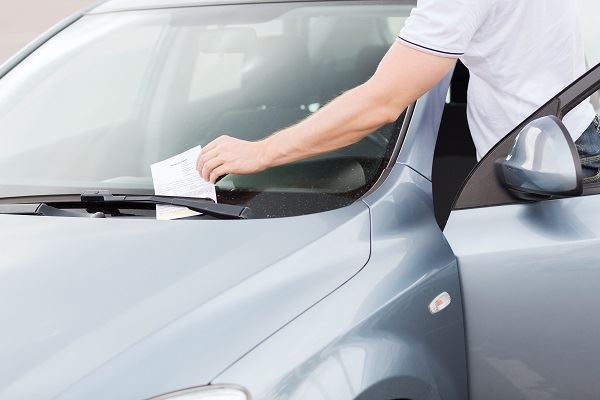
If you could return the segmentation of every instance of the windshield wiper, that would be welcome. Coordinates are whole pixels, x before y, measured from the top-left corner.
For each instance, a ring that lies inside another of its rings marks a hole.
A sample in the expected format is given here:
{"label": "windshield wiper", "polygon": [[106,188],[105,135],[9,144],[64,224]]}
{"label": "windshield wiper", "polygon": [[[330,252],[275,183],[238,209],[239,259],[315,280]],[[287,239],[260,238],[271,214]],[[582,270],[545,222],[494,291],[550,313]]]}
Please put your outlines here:
{"label": "windshield wiper", "polygon": [[65,210],[54,207],[44,203],[34,203],[30,204],[0,204],[0,214],[19,215],[53,216],[54,217],[72,217],[101,218],[105,218],[104,213],[96,213],[92,214],[69,210]]}
{"label": "windshield wiper", "polygon": [[211,199],[205,198],[198,198],[167,196],[147,195],[143,196],[139,195],[113,195],[110,191],[104,190],[93,190],[84,192],[81,196],[81,202],[91,204],[112,204],[116,205],[127,204],[160,204],[186,207],[191,210],[221,219],[249,219],[253,217],[252,210],[245,206],[241,206],[217,203]]}

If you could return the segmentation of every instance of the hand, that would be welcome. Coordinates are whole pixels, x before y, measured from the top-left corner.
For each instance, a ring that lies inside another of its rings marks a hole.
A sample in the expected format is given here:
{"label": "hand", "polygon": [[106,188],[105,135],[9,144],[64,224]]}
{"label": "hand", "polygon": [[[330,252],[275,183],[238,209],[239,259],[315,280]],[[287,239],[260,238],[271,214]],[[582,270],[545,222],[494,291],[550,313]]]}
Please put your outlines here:
{"label": "hand", "polygon": [[238,139],[227,136],[221,136],[213,141],[203,148],[197,162],[196,167],[202,178],[213,183],[221,176],[232,173],[237,174],[248,174],[260,172],[267,168],[263,155],[264,150],[262,142],[251,142]]}

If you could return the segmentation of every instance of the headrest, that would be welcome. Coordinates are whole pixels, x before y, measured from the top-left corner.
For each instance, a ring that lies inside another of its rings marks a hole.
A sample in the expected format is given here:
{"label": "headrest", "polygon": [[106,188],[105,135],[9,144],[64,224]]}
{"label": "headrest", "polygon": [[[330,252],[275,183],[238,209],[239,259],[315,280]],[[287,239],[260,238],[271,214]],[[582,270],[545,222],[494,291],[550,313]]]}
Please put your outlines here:
{"label": "headrest", "polygon": [[242,76],[242,85],[248,104],[255,106],[298,106],[308,103],[311,92],[310,70],[311,66],[307,48],[305,44],[301,39],[291,36],[272,36],[258,39],[255,51],[247,56]]}

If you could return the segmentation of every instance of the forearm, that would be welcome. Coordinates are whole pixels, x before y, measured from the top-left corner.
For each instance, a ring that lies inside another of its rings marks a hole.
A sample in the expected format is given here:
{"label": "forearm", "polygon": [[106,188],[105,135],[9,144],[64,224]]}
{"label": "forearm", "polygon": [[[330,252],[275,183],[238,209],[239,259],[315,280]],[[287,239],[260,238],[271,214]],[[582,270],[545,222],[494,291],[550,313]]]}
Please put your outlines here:
{"label": "forearm", "polygon": [[196,166],[204,179],[213,182],[220,176],[231,173],[240,174],[256,173],[271,167],[297,161],[324,153],[355,143],[385,124],[395,121],[407,106],[428,90],[452,68],[456,60],[435,56],[395,43],[382,60],[375,74],[364,84],[347,92],[305,120],[258,142],[250,142],[223,135],[205,146]]}
{"label": "forearm", "polygon": [[305,120],[293,126],[283,130],[265,139],[262,144],[263,156],[267,168],[300,160],[335,150],[357,142],[384,125],[395,121],[408,105],[408,100],[402,101],[401,94],[396,93],[393,99],[387,97],[385,93],[380,93],[367,82],[343,94],[322,109]]}
{"label": "forearm", "polygon": [[260,142],[259,148],[265,168],[276,166],[296,161],[324,153],[355,143],[382,126],[396,120],[406,107],[437,83],[453,66],[457,60],[429,55],[396,43],[385,56],[374,75],[366,83],[347,92],[307,119],[294,126],[283,130]]}

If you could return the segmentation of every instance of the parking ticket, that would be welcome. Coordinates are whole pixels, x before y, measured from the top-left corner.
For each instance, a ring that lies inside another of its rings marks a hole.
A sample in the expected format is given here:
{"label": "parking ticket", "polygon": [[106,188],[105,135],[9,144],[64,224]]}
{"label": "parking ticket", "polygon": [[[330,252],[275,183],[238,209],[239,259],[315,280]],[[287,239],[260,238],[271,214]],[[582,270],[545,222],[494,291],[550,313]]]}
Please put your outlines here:
{"label": "parking ticket", "polygon": [[[204,180],[199,174],[196,169],[196,162],[201,151],[202,147],[198,146],[160,162],[151,165],[151,170],[155,193],[156,195],[171,196],[178,196],[200,198],[210,198],[216,202],[216,192],[215,185]],[[156,205],[156,215],[158,220],[171,220],[193,216],[201,214],[187,208],[168,205]]]}

